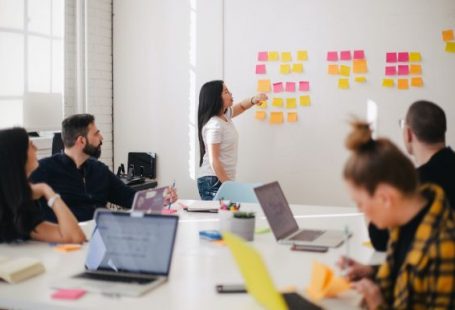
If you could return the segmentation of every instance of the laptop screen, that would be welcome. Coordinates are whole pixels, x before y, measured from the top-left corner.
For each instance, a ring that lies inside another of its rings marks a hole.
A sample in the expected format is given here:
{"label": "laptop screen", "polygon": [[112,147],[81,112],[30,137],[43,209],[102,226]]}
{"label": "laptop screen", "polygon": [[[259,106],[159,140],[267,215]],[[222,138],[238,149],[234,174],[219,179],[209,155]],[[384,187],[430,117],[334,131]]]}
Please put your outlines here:
{"label": "laptop screen", "polygon": [[164,205],[166,192],[168,187],[162,187],[160,188],[148,189],[136,192],[135,195],[132,206],[132,211],[151,212],[160,212]]}
{"label": "laptop screen", "polygon": [[273,182],[254,189],[259,202],[265,214],[267,219],[276,239],[279,240],[283,239],[299,229],[297,223],[281,188],[278,182]]}
{"label": "laptop screen", "polygon": [[91,271],[101,270],[142,274],[168,275],[170,267],[176,234],[178,223],[178,217],[174,216],[155,214],[116,212],[97,210],[95,217],[96,226],[90,241],[85,264],[87,269]]}

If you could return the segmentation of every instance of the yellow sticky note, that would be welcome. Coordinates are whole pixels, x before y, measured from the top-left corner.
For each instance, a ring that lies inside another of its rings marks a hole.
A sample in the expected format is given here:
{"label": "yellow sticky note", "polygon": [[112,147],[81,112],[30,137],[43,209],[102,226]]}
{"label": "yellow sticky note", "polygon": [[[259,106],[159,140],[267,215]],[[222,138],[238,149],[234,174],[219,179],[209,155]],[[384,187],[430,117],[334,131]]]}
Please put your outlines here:
{"label": "yellow sticky note", "polygon": [[418,52],[410,52],[409,55],[409,61],[412,62],[420,62],[421,60],[421,54]]}
{"label": "yellow sticky note", "polygon": [[303,71],[303,64],[301,63],[294,63],[292,66],[292,72],[295,73],[302,73]]}
{"label": "yellow sticky note", "polygon": [[308,95],[304,95],[306,96],[300,96],[300,106],[310,106],[311,102],[310,96]]}
{"label": "yellow sticky note", "polygon": [[455,42],[446,42],[446,46],[445,50],[446,52],[455,53]]}
{"label": "yellow sticky note", "polygon": [[448,29],[450,30],[446,30],[442,31],[442,35],[443,41],[453,41],[454,39],[454,33],[452,29]]}
{"label": "yellow sticky note", "polygon": [[270,80],[258,80],[257,89],[258,92],[270,92],[271,90],[271,84]]}
{"label": "yellow sticky note", "polygon": [[297,60],[300,61],[304,61],[308,60],[308,54],[306,50],[299,50],[301,51],[297,51]]}
{"label": "yellow sticky note", "polygon": [[367,73],[368,69],[367,68],[367,64],[366,60],[362,59],[357,59],[353,60],[353,72],[356,73]]}
{"label": "yellow sticky note", "polygon": [[394,80],[392,79],[383,79],[382,86],[385,87],[394,87]]}
{"label": "yellow sticky note", "polygon": [[338,82],[338,88],[341,89],[349,89],[349,79],[339,79]]}
{"label": "yellow sticky note", "polygon": [[257,105],[256,104],[257,108],[266,109],[268,104],[268,102],[266,101],[262,101],[261,104]]}
{"label": "yellow sticky note", "polygon": [[329,64],[327,70],[328,74],[333,75],[337,75],[339,73],[338,66],[339,65],[333,64]]}
{"label": "yellow sticky note", "polygon": [[409,73],[412,75],[418,75],[422,74],[422,69],[421,65],[413,64],[411,64],[409,68]]}
{"label": "yellow sticky note", "polygon": [[292,57],[291,52],[282,52],[281,55],[281,61],[284,62],[288,62],[292,61]]}
{"label": "yellow sticky note", "polygon": [[280,67],[280,73],[283,74],[289,74],[291,71],[291,66],[288,64],[281,64]]}
{"label": "yellow sticky note", "polygon": [[283,112],[271,112],[270,115],[270,124],[282,124],[283,122]]}
{"label": "yellow sticky note", "polygon": [[276,51],[271,51],[269,52],[268,53],[268,61],[278,61],[279,59],[279,53]]}
{"label": "yellow sticky note", "polygon": [[279,98],[275,97],[276,98],[273,98],[272,102],[272,106],[277,107],[283,107],[283,100],[284,102],[283,98]]}
{"label": "yellow sticky note", "polygon": [[266,118],[266,112],[264,111],[256,111],[255,119],[256,118],[258,120],[265,120]]}
{"label": "yellow sticky note", "polygon": [[397,84],[398,89],[403,90],[408,89],[409,87],[409,83],[408,79],[398,79],[398,84]]}
{"label": "yellow sticky note", "polygon": [[413,77],[411,80],[411,86],[416,87],[423,87],[423,79],[420,77]]}
{"label": "yellow sticky note", "polygon": [[315,261],[313,264],[311,277],[309,286],[307,289],[310,297],[315,300],[319,300],[325,297],[334,297],[350,288],[349,282],[344,278],[336,276],[331,268],[319,262]]}
{"label": "yellow sticky note", "polygon": [[297,112],[289,112],[287,115],[287,121],[290,122],[297,122],[298,118]]}
{"label": "yellow sticky note", "polygon": [[293,109],[297,107],[296,100],[296,98],[287,98],[286,101],[286,108],[291,109]]}
{"label": "yellow sticky note", "polygon": [[350,66],[342,65],[341,65],[339,69],[340,76],[341,75],[346,76],[350,76]]}
{"label": "yellow sticky note", "polygon": [[366,81],[366,77],[362,76],[357,76],[359,77],[355,77],[355,82],[360,83],[365,83]]}

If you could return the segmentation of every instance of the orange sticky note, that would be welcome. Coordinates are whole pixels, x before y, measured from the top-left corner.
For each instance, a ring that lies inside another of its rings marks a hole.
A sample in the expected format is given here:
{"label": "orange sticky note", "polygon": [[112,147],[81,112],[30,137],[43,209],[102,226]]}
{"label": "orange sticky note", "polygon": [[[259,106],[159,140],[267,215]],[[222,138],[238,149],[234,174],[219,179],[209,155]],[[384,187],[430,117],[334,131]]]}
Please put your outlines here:
{"label": "orange sticky note", "polygon": [[286,108],[289,109],[293,109],[297,107],[296,100],[296,98],[287,98],[286,101]]}
{"label": "orange sticky note", "polygon": [[256,118],[258,120],[265,120],[266,118],[266,112],[264,111],[256,111],[255,119]]}
{"label": "orange sticky note", "polygon": [[271,112],[270,115],[270,124],[282,124],[283,122],[283,112]]}
{"label": "orange sticky note", "polygon": [[454,40],[454,33],[452,29],[448,29],[450,30],[446,30],[442,31],[442,35],[443,41],[450,41]]}
{"label": "orange sticky note", "polygon": [[298,117],[297,116],[297,112],[288,112],[287,117],[287,121],[290,122],[297,122]]}
{"label": "orange sticky note", "polygon": [[409,83],[408,79],[398,79],[398,89],[403,90],[408,89],[409,87]]}
{"label": "orange sticky note", "polygon": [[422,74],[422,69],[421,65],[413,64],[411,64],[409,68],[409,71],[411,75],[418,75]]}
{"label": "orange sticky note", "polygon": [[283,105],[283,98],[280,98],[276,97],[274,98],[273,98],[272,102],[272,106],[277,107],[282,107]]}
{"label": "orange sticky note", "polygon": [[411,86],[416,87],[423,87],[423,79],[420,77],[413,77],[411,80]]}
{"label": "orange sticky note", "polygon": [[421,54],[418,52],[410,52],[409,55],[409,61],[412,62],[420,62],[421,60]]}
{"label": "orange sticky note", "polygon": [[306,289],[310,297],[315,300],[319,300],[325,297],[334,297],[350,288],[349,282],[344,278],[335,275],[335,274],[331,268],[319,262],[315,261],[313,264],[311,277],[309,287]]}
{"label": "orange sticky note", "polygon": [[451,53],[455,53],[455,42],[446,42],[446,46],[445,51]]}
{"label": "orange sticky note", "polygon": [[356,73],[367,73],[367,64],[366,60],[362,59],[357,59],[353,60],[353,72]]}
{"label": "orange sticky note", "polygon": [[54,247],[55,250],[61,252],[67,252],[76,251],[81,249],[81,245],[79,244],[61,244],[59,245]]}
{"label": "orange sticky note", "polygon": [[291,71],[291,66],[288,64],[281,64],[280,67],[280,73],[283,74],[289,74]]}
{"label": "orange sticky note", "polygon": [[272,51],[268,52],[268,60],[271,61],[278,61],[279,59],[279,53],[276,51]]}
{"label": "orange sticky note", "polygon": [[294,63],[292,66],[292,72],[295,73],[302,73],[303,71],[303,64],[301,63]]}
{"label": "orange sticky note", "polygon": [[350,76],[350,66],[342,65],[341,65],[339,69],[339,74],[345,76]]}
{"label": "orange sticky note", "polygon": [[338,82],[338,88],[341,89],[349,89],[349,79],[339,79]]}
{"label": "orange sticky note", "polygon": [[360,83],[364,83],[366,82],[366,78],[363,76],[357,76],[359,77],[355,77],[355,82]]}
{"label": "orange sticky note", "polygon": [[271,85],[270,80],[258,80],[257,89],[258,92],[270,92],[271,90]]}
{"label": "orange sticky note", "polygon": [[394,87],[394,80],[392,79],[383,79],[382,85],[383,87],[387,87],[391,88]]}
{"label": "orange sticky note", "polygon": [[304,95],[306,96],[300,96],[300,106],[310,106],[311,102],[310,96],[308,95]]}
{"label": "orange sticky note", "polygon": [[281,55],[281,61],[284,62],[288,62],[292,61],[292,57],[291,52],[282,52]]}
{"label": "orange sticky note", "polygon": [[301,51],[297,51],[297,60],[300,61],[304,61],[308,60],[308,54],[306,50],[299,50]]}
{"label": "orange sticky note", "polygon": [[333,75],[337,75],[339,73],[338,70],[338,65],[334,64],[329,64],[327,68],[327,70],[328,74]]}

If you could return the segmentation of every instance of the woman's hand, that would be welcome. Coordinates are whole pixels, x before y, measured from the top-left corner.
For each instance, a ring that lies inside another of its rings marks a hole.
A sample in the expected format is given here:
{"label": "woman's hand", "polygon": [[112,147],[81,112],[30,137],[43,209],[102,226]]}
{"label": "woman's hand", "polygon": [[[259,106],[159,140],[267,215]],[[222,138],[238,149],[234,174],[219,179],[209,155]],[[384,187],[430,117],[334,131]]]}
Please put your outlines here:
{"label": "woman's hand", "polygon": [[379,286],[375,284],[372,280],[368,279],[363,279],[359,281],[352,284],[352,287],[360,293],[363,297],[368,309],[377,309],[380,305],[384,303],[384,300]]}
{"label": "woman's hand", "polygon": [[337,265],[340,269],[345,271],[345,276],[351,281],[356,281],[365,278],[369,278],[374,276],[374,269],[370,266],[362,264],[350,258],[342,256],[337,263]]}
{"label": "woman's hand", "polygon": [[264,101],[268,100],[268,96],[264,93],[261,93],[257,95],[252,98],[251,102],[255,105],[261,105]]}
{"label": "woman's hand", "polygon": [[176,188],[174,187],[169,186],[166,190],[164,202],[165,206],[171,204],[171,203],[175,203],[178,199],[178,194],[177,196]]}
{"label": "woman's hand", "polygon": [[38,183],[34,184],[30,184],[30,185],[32,192],[32,199],[35,200],[39,199],[43,197],[47,200],[48,200],[56,194],[52,189],[50,186],[45,183]]}

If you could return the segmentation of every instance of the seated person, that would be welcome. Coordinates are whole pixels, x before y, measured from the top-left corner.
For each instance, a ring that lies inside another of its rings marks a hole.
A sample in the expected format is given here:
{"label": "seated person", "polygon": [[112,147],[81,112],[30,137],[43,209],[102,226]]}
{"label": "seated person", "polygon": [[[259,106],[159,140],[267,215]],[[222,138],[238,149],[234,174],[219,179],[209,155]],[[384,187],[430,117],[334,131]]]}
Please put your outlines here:
{"label": "seated person", "polygon": [[[31,239],[48,242],[71,243],[81,243],[85,241],[85,236],[79,226],[77,220],[60,197],[47,184],[41,183],[30,185],[27,178],[38,166],[36,154],[36,148],[29,139],[26,131],[22,128],[0,129],[0,184],[0,243]],[[55,213],[57,225],[44,220],[36,200],[44,197],[48,206]]]}
{"label": "seated person", "polygon": [[[426,101],[417,101],[410,106],[406,115],[403,126],[403,132],[404,142],[408,153],[413,156],[418,167],[417,172],[421,183],[431,182],[441,186],[445,193],[452,207],[455,208],[455,152],[445,144],[446,118],[444,111],[434,103]],[[373,223],[370,223],[368,228],[371,242],[374,248],[379,251],[385,251],[389,237],[389,233],[387,229],[383,230],[378,229]]]}
{"label": "seated person", "polygon": [[[61,196],[79,221],[92,220],[96,208],[104,208],[110,202],[125,208],[131,208],[135,193],[133,189],[127,186],[103,163],[97,160],[101,154],[102,136],[96,125],[94,116],[89,114],[77,114],[66,118],[62,123],[62,138],[64,146],[64,152],[41,160],[39,168],[31,175],[31,182],[45,182],[54,188]],[[170,186],[165,203],[174,202],[178,199],[174,189]],[[51,221],[55,221],[55,216],[49,208],[42,207],[45,218]]]}
{"label": "seated person", "polygon": [[449,205],[441,188],[432,184],[418,185],[417,174],[412,163],[393,143],[386,139],[373,140],[367,123],[353,122],[353,130],[346,140],[347,149],[353,151],[344,168],[344,176],[350,195],[360,209],[371,222],[381,229],[389,228],[391,240],[388,244],[386,260],[376,273],[373,267],[362,265],[347,257],[342,258],[339,263],[341,268],[346,268],[347,276],[352,280],[359,280],[352,284],[364,297],[369,309],[385,308],[402,309],[428,309],[441,308],[454,309],[455,303],[455,214]]}

